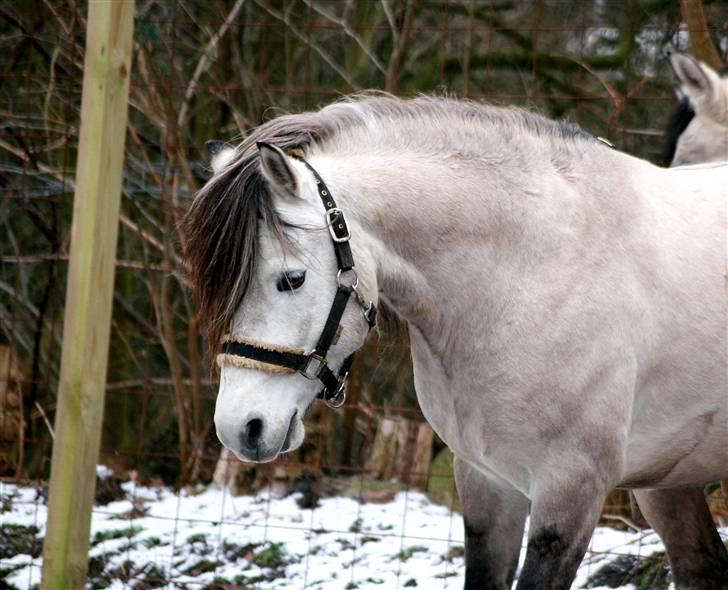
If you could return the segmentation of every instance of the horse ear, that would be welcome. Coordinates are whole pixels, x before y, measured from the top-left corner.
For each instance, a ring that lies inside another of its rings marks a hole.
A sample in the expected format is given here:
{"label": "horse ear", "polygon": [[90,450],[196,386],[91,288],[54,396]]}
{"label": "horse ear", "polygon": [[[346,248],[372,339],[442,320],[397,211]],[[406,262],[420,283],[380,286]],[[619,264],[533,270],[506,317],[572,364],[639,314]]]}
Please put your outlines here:
{"label": "horse ear", "polygon": [[720,83],[720,79],[717,73],[711,68],[691,56],[679,53],[675,53],[670,56],[670,62],[674,73],[680,82],[686,95],[693,99],[698,99],[700,98],[709,100],[718,95]]}
{"label": "horse ear", "polygon": [[215,174],[219,173],[231,160],[235,153],[235,149],[225,142],[216,140],[208,140],[205,144],[210,160],[210,164]]}
{"label": "horse ear", "polygon": [[283,195],[290,196],[297,196],[298,184],[296,174],[291,164],[289,157],[279,148],[270,144],[258,141],[257,146],[259,150],[261,161],[261,170],[263,175],[273,192]]}

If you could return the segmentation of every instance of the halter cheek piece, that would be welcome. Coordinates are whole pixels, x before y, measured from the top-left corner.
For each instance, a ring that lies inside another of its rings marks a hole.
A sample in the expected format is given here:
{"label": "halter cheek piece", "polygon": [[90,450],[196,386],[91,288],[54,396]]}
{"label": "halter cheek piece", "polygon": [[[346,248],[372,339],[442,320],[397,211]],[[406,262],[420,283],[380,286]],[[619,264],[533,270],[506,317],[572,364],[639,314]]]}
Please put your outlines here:
{"label": "halter cheek piece", "polygon": [[376,324],[376,308],[372,302],[366,300],[358,291],[358,279],[349,242],[351,235],[343,211],[337,207],[334,199],[318,172],[302,157],[294,156],[305,165],[315,178],[318,194],[325,208],[326,221],[334,249],[338,268],[336,293],[322,332],[314,349],[308,355],[290,348],[231,337],[227,337],[218,356],[219,365],[225,364],[228,356],[234,365],[237,356],[241,361],[248,359],[253,362],[242,362],[243,366],[276,372],[283,370],[297,371],[309,379],[318,380],[323,384],[323,388],[316,397],[322,399],[332,408],[340,407],[345,401],[344,385],[353,361],[355,352],[348,356],[335,373],[327,363],[327,355],[337,336],[343,314],[351,296],[361,308],[370,331]]}

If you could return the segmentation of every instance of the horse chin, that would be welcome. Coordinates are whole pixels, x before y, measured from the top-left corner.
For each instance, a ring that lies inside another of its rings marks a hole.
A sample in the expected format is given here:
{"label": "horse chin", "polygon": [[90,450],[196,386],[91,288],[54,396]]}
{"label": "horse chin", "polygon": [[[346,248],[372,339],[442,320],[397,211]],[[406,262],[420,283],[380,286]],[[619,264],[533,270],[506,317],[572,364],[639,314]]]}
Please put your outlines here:
{"label": "horse chin", "polygon": [[236,457],[242,462],[251,463],[268,463],[274,461],[280,454],[280,452],[265,450],[259,450],[255,453],[248,454],[231,449]]}

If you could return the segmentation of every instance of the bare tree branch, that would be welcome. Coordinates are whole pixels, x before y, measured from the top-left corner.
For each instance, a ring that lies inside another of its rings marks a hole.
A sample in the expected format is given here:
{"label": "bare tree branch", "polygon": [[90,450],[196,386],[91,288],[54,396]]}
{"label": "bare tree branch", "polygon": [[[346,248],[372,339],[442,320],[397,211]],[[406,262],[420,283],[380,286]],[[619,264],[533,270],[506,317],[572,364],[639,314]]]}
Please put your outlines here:
{"label": "bare tree branch", "polygon": [[214,61],[219,43],[229,29],[232,23],[237,17],[246,0],[237,0],[230,12],[218,30],[209,41],[202,55],[198,61],[192,76],[185,92],[184,98],[177,117],[177,126],[181,129],[185,124],[187,120],[190,102],[198,87],[199,79]]}
{"label": "bare tree branch", "polygon": [[260,0],[256,0],[256,4],[265,10],[270,15],[286,24],[296,37],[312,49],[350,86],[351,90],[357,91],[361,89],[333,59],[332,57],[317,44],[298,31],[287,15],[284,15],[268,6]]}
{"label": "bare tree branch", "polygon": [[311,0],[303,0],[306,5],[328,20],[337,25],[343,30],[346,35],[353,39],[380,72],[385,75],[387,70],[384,65],[356,33],[351,28],[347,22],[329,13],[315,3]]}

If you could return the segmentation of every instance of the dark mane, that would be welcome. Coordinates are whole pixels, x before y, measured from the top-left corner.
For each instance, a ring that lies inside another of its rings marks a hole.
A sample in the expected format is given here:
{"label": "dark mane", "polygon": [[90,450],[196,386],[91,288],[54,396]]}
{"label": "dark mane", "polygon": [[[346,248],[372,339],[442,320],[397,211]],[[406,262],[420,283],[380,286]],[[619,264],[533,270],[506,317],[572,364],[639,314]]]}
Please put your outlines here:
{"label": "dark mane", "polygon": [[403,100],[379,93],[349,98],[318,111],[279,117],[258,127],[238,147],[232,161],[200,190],[182,221],[183,251],[192,287],[197,299],[199,318],[208,338],[213,357],[245,294],[255,270],[259,223],[266,223],[275,238],[285,239],[283,223],[271,203],[266,184],[260,174],[257,141],[269,142],[286,151],[293,149],[307,151],[315,145],[319,146],[352,129],[366,127],[374,120],[392,130],[387,139],[389,146],[412,139],[394,124],[428,119],[434,127],[449,130],[454,121],[490,126],[500,135],[509,135],[516,131],[558,141],[567,147],[585,139],[599,145],[592,136],[571,123],[553,121],[535,113],[512,107],[497,107],[473,102],[442,97],[421,97],[410,100]]}
{"label": "dark mane", "polygon": [[666,138],[666,144],[662,159],[664,166],[670,166],[674,158],[679,137],[683,133],[695,116],[695,113],[687,96],[683,96],[678,103],[670,118],[665,132]]}
{"label": "dark mane", "polygon": [[[249,284],[256,255],[255,237],[258,230],[259,217],[263,217],[275,231],[280,226],[278,218],[265,195],[266,189],[259,175],[254,172],[254,157],[251,153],[238,167],[230,167],[203,188],[182,221],[183,251],[191,284],[197,298],[198,314],[214,354],[232,318],[236,305],[240,303]],[[250,268],[249,272],[241,272],[243,268]]]}
{"label": "dark mane", "polygon": [[315,117],[303,115],[281,117],[259,127],[238,146],[234,158],[222,172],[212,178],[198,193],[182,221],[183,251],[190,282],[197,299],[198,315],[209,342],[213,358],[230,323],[247,290],[254,272],[257,254],[256,239],[260,222],[267,223],[274,237],[284,239],[283,223],[272,205],[266,184],[259,171],[259,161],[256,141],[270,142],[284,150],[303,149],[326,137],[330,130],[318,124]]}

